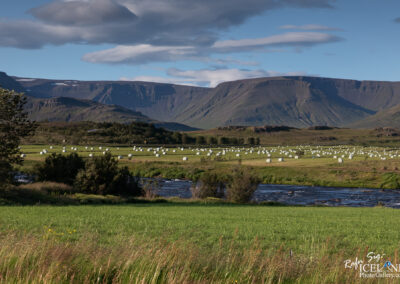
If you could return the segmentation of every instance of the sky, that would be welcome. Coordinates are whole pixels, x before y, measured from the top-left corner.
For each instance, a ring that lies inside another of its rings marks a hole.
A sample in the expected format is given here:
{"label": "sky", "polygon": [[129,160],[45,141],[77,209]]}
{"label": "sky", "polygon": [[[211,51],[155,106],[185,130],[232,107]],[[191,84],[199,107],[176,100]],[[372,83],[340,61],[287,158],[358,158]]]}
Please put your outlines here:
{"label": "sky", "polygon": [[14,76],[36,78],[87,80],[138,80],[214,87],[221,82],[255,77],[303,75],[364,80],[400,81],[400,0],[200,0],[17,0],[0,0],[0,70]]}

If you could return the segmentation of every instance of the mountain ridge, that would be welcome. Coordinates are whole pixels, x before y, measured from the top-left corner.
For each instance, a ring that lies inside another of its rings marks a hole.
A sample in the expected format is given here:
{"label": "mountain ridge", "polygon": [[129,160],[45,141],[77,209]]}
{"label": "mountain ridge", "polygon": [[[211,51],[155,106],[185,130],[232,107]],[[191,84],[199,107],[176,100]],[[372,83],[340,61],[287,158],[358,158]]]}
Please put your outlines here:
{"label": "mountain ridge", "polygon": [[[274,125],[285,125],[295,127],[307,127],[321,125],[339,127],[354,125],[380,112],[394,107],[400,104],[400,82],[384,81],[361,81],[349,79],[337,79],[307,76],[281,76],[250,79],[245,79],[222,83],[214,88],[206,88],[171,84],[136,81],[87,81],[36,79],[13,77],[21,86],[26,89],[28,94],[35,97],[68,97],[91,100],[108,105],[120,105],[135,112],[140,112],[146,116],[159,121],[173,121],[199,128],[212,128],[220,126],[238,125],[251,126]],[[370,120],[371,127],[374,127],[374,122]]]}
{"label": "mountain ridge", "polygon": [[[190,127],[179,123],[158,121],[148,117],[139,112],[117,105],[110,105],[104,104],[90,100],[85,100],[68,97],[61,97],[39,98],[26,95],[27,101],[25,108],[29,118],[36,121],[63,122],[76,122],[81,121],[104,122],[119,122],[123,123],[138,122],[144,122],[153,124],[159,128],[164,128],[169,130],[188,131],[198,130],[198,128]],[[0,75],[0,87],[21,92],[30,93],[12,78],[1,72]]]}

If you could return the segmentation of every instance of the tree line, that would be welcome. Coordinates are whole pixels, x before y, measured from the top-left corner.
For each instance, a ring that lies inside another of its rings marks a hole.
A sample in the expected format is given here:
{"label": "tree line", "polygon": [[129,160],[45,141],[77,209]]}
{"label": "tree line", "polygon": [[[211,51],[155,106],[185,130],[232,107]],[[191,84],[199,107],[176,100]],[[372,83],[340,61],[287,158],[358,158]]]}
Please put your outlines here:
{"label": "tree line", "polygon": [[70,123],[60,122],[45,123],[39,123],[35,135],[28,138],[26,142],[34,144],[38,143],[55,144],[60,144],[64,143],[78,145],[97,144],[101,143],[106,144],[133,145],[149,145],[153,144],[164,145],[230,145],[234,146],[241,145],[260,145],[260,138],[256,137],[231,137],[207,135],[208,136],[175,131],[175,132],[160,128],[150,123],[138,122],[127,123],[107,122],[96,123],[94,122],[74,122]]}

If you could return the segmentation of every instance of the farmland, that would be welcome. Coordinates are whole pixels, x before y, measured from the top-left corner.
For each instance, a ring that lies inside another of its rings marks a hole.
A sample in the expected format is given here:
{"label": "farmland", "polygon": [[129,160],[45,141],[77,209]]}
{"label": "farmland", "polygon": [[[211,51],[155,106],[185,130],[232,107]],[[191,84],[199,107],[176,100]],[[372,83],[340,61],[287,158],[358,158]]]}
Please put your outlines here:
{"label": "farmland", "polygon": [[229,147],[180,146],[176,147],[146,146],[117,146],[47,145],[21,145],[21,151],[25,157],[25,162],[22,170],[32,170],[36,164],[43,160],[51,153],[67,153],[76,152],[86,159],[109,152],[120,160],[120,164],[128,166],[135,175],[145,177],[184,178],[194,180],[204,171],[213,171],[221,175],[229,173],[234,166],[241,165],[260,176],[261,180],[265,183],[330,186],[384,188],[398,188],[400,181],[398,176],[400,167],[400,149],[395,147],[369,147],[345,145],[339,146],[285,146],[269,147],[265,146]]}
{"label": "farmland", "polygon": [[0,279],[6,282],[39,280],[46,282],[59,282],[70,281],[78,283],[87,282],[140,282],[153,283],[164,282],[235,283],[260,282],[275,283],[284,282],[323,283],[327,282],[354,283],[361,280],[355,271],[344,269],[344,260],[357,258],[364,259],[367,252],[385,253],[388,259],[397,260],[399,232],[393,229],[399,226],[400,211],[386,208],[341,208],[273,207],[242,205],[229,205],[183,202],[163,204],[146,204],[115,206],[80,206],[58,207],[51,206],[21,207],[0,207]]}

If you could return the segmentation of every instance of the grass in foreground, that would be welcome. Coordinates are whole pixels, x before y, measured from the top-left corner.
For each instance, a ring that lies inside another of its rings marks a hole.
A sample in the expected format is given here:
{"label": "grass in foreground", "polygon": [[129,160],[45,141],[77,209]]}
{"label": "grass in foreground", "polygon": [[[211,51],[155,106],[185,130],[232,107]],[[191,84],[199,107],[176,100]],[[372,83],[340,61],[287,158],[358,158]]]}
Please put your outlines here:
{"label": "grass in foreground", "polygon": [[205,205],[186,203],[106,206],[30,207],[0,207],[0,282],[24,281],[45,282],[85,282],[190,283],[194,282],[205,283],[249,283],[293,283],[345,283],[366,282],[359,279],[355,271],[344,269],[344,260],[357,257],[363,259],[368,251],[386,254],[393,262],[397,262],[397,252],[400,242],[399,223],[400,211],[387,208],[339,208],[271,207],[240,205]]}

